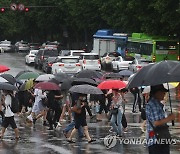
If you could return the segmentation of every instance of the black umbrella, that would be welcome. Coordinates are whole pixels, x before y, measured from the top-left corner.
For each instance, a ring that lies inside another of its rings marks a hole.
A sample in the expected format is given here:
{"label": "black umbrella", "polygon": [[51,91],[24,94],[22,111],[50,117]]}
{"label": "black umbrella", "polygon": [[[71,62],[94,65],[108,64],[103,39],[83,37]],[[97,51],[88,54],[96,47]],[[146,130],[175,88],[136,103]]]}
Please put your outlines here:
{"label": "black umbrella", "polygon": [[21,71],[14,77],[17,78],[21,75],[27,72],[33,72],[29,70],[25,70]]}
{"label": "black umbrella", "polygon": [[123,76],[118,73],[107,73],[105,74],[104,74],[103,78],[107,79],[110,78],[123,78],[121,77]]}
{"label": "black umbrella", "polygon": [[99,94],[99,95],[104,93],[98,88],[90,85],[85,84],[83,85],[76,85],[70,88],[69,91],[72,92],[84,94]]}
{"label": "black umbrella", "polygon": [[14,85],[7,83],[0,83],[0,88],[1,90],[5,90],[18,91],[17,87],[14,86]]}
{"label": "black umbrella", "polygon": [[172,76],[175,76],[179,78],[179,82],[180,80],[180,62],[179,65],[177,65],[170,70],[168,74]]}
{"label": "black umbrella", "polygon": [[75,79],[72,83],[73,86],[76,85],[89,84],[87,85],[97,86],[98,85],[97,82],[96,83],[93,79],[85,78],[79,78]]}
{"label": "black umbrella", "polygon": [[57,73],[56,75],[55,73],[55,78],[54,79],[58,81],[60,83],[62,83],[63,80],[69,78],[69,76],[67,74],[63,73]]}
{"label": "black umbrella", "polygon": [[10,74],[1,74],[0,76],[7,80],[10,84],[14,85],[16,83],[16,79]]}
{"label": "black umbrella", "polygon": [[145,66],[134,75],[130,80],[127,86],[127,88],[139,87],[141,86],[156,85],[171,82],[176,82],[180,81],[179,77],[171,75],[169,73],[172,69],[173,68],[180,64],[180,62],[176,61],[169,60],[165,61],[162,61],[154,64],[150,64],[146,66]]}
{"label": "black umbrella", "polygon": [[122,76],[130,77],[128,76],[130,76],[134,73],[133,72],[129,70],[123,70],[118,73]]}
{"label": "black umbrella", "polygon": [[84,70],[82,71],[81,71],[78,73],[76,75],[77,78],[100,78],[98,79],[102,78],[103,74],[100,72],[92,70]]}
{"label": "black umbrella", "polygon": [[[162,61],[154,64],[150,64],[146,66],[145,66],[132,77],[129,82],[127,86],[127,88],[140,87],[140,86],[157,85],[170,82],[176,82],[180,80],[179,77],[171,75],[169,73],[172,69],[173,68],[178,67],[176,66],[180,65],[180,62],[176,61],[169,60],[165,61]],[[172,113],[171,100],[172,99],[169,99],[170,102],[171,113]],[[169,98],[170,98],[170,93],[169,94]],[[172,124],[174,125],[174,121]]]}
{"label": "black umbrella", "polygon": [[63,80],[61,86],[61,90],[64,91],[68,91],[72,86],[72,82],[76,79],[78,79],[74,77],[72,78],[68,78]]}

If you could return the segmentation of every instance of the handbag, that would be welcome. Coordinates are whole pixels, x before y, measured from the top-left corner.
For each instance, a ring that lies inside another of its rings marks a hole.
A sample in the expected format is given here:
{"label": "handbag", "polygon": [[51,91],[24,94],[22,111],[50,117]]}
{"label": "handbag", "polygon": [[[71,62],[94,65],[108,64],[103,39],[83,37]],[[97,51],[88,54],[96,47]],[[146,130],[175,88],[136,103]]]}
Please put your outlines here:
{"label": "handbag", "polygon": [[114,115],[118,114],[118,108],[114,108],[111,110],[111,114],[115,114]]}
{"label": "handbag", "polygon": [[157,139],[171,139],[171,136],[169,130],[169,126],[167,124],[154,127],[151,121],[149,119],[149,122],[152,127],[154,132]]}

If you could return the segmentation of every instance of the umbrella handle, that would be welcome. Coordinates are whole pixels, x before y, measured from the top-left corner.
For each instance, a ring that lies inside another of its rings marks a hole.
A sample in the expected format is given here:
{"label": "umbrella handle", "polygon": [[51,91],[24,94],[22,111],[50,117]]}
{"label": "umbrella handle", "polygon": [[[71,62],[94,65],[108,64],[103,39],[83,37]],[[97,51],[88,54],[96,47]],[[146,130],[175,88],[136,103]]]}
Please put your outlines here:
{"label": "umbrella handle", "polygon": [[[171,101],[171,97],[169,89],[169,84],[167,82],[168,92],[169,100],[171,112],[172,114],[172,106]],[[175,126],[175,123],[173,119],[172,122],[172,126]]]}

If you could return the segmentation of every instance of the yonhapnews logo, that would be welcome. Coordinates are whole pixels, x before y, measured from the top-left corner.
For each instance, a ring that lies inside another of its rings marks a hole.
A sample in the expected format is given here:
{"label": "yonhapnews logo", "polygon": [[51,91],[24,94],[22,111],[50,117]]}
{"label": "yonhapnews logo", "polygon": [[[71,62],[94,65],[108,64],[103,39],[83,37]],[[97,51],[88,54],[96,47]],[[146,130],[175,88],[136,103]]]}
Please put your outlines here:
{"label": "yonhapnews logo", "polygon": [[109,135],[105,137],[104,140],[104,144],[106,147],[108,149],[112,148],[116,145],[117,141],[116,136]]}

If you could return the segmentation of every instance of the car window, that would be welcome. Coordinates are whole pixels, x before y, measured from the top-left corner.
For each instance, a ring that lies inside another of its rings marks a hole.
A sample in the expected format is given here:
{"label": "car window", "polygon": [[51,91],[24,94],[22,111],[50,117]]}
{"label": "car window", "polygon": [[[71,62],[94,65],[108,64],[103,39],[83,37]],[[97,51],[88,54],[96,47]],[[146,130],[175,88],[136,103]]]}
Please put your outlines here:
{"label": "car window", "polygon": [[36,55],[37,53],[37,51],[31,51],[31,55],[32,54]]}
{"label": "car window", "polygon": [[74,56],[79,56],[82,55],[80,54],[84,52],[74,52],[71,54]]}
{"label": "car window", "polygon": [[60,59],[60,62],[65,63],[78,63],[80,61],[78,59],[72,58],[64,58]]}
{"label": "car window", "polygon": [[84,59],[90,60],[99,59],[99,56],[97,55],[84,55]]}
{"label": "car window", "polygon": [[58,50],[44,50],[44,55],[47,56],[58,56],[59,54]]}
{"label": "car window", "polygon": [[11,44],[11,42],[9,41],[1,41],[0,44]]}

